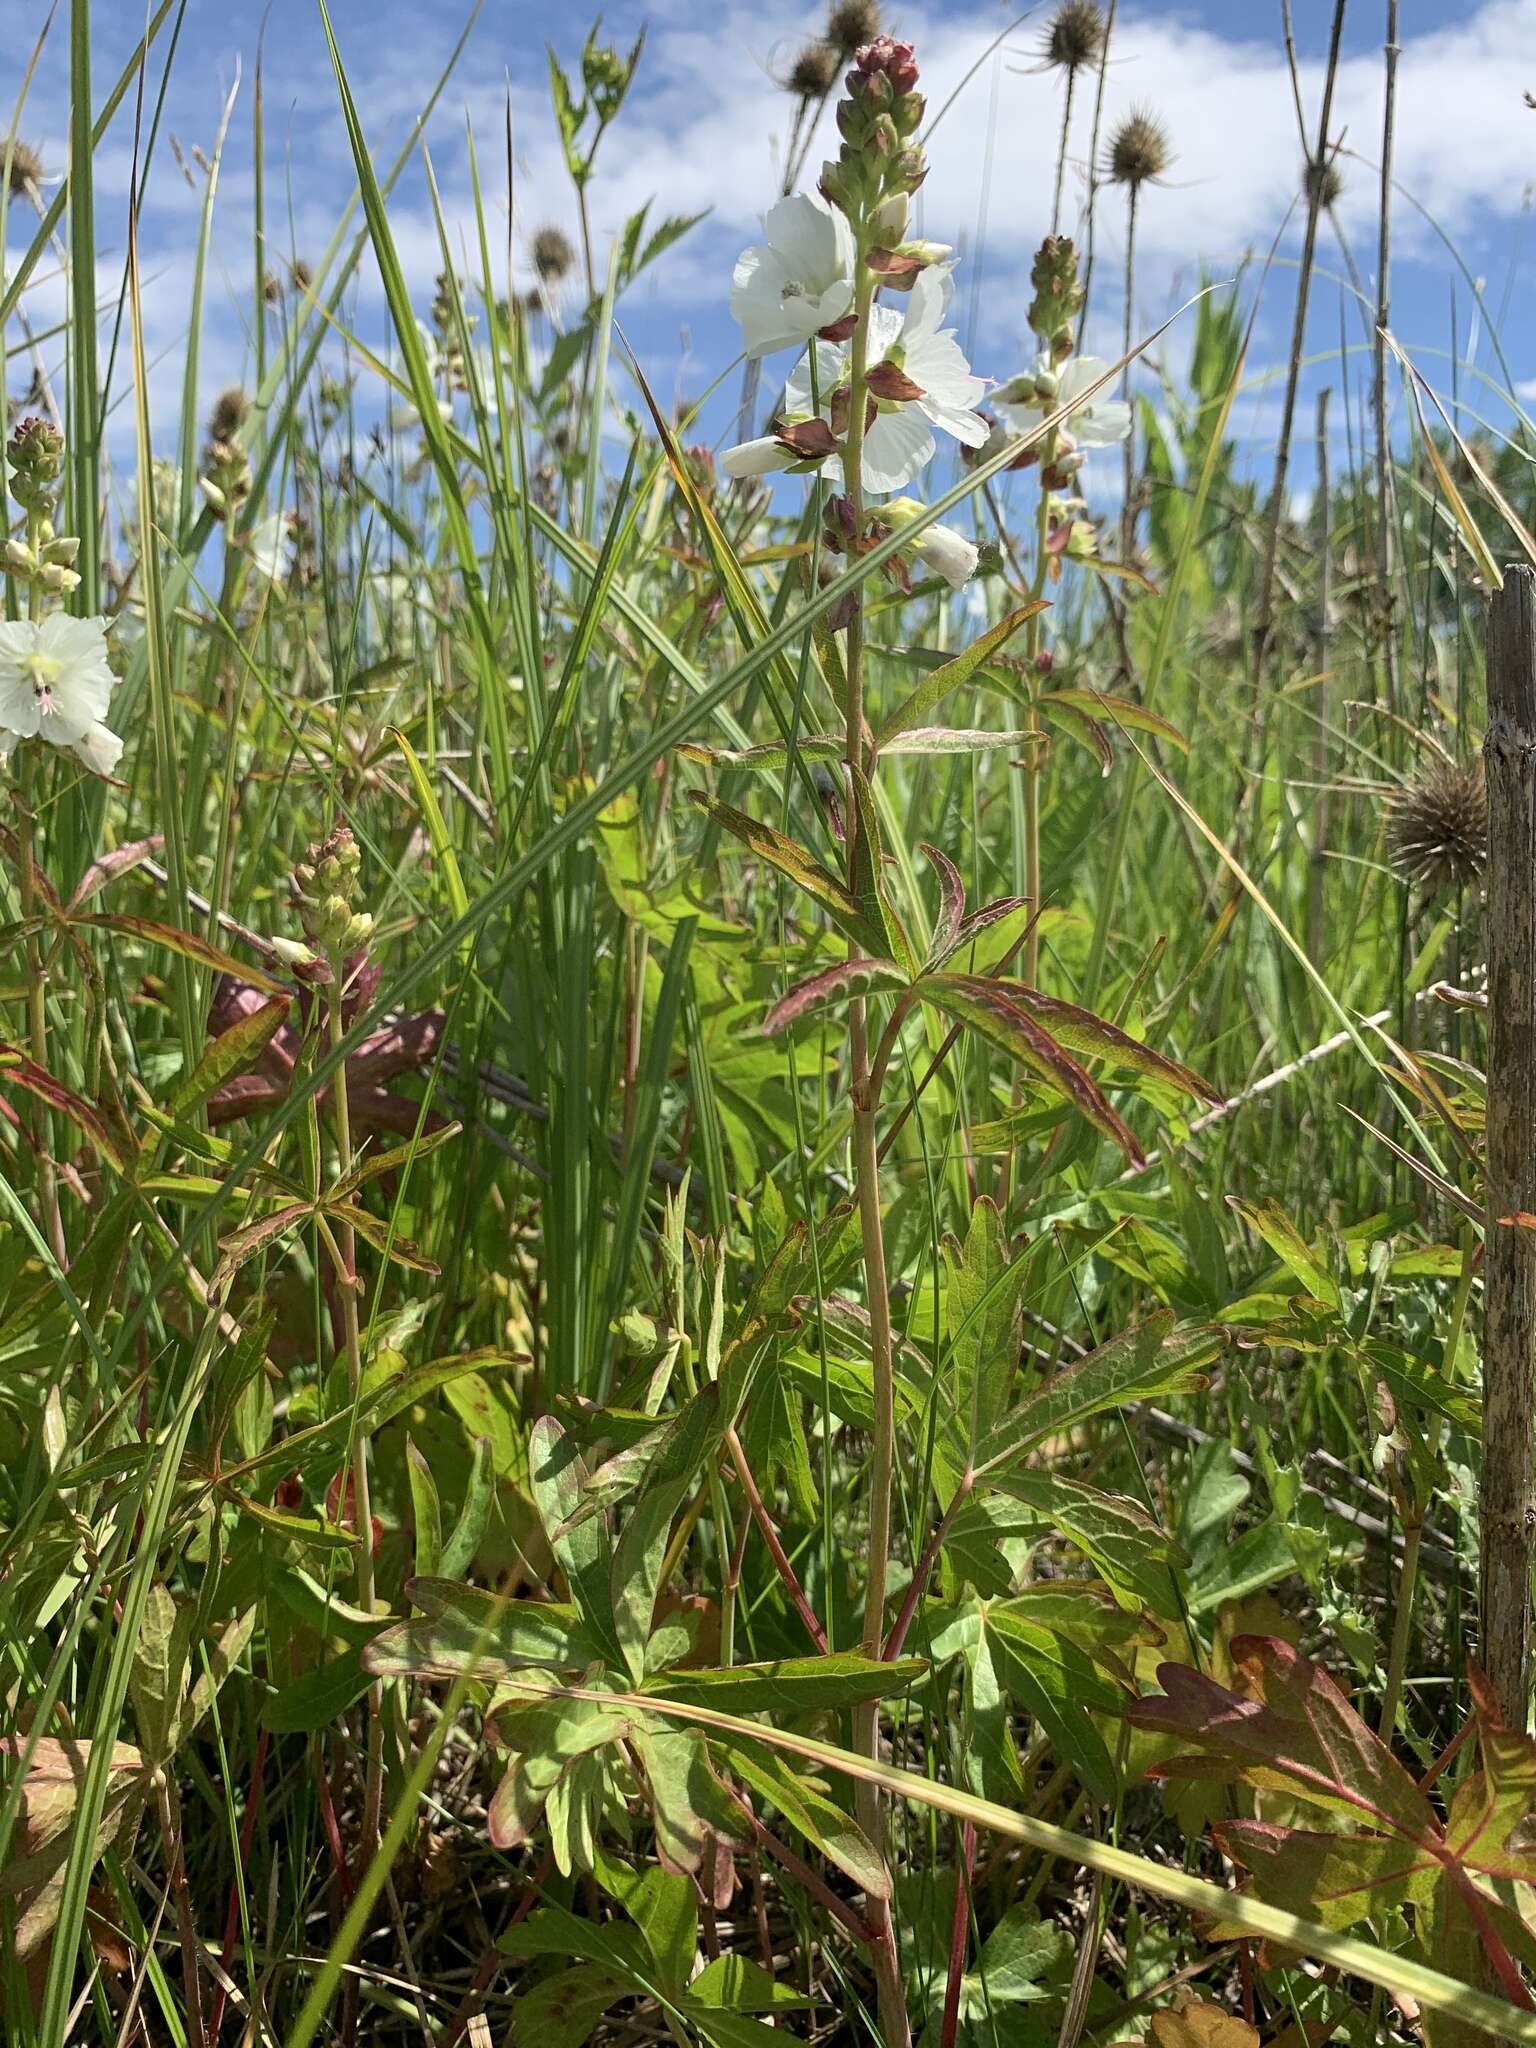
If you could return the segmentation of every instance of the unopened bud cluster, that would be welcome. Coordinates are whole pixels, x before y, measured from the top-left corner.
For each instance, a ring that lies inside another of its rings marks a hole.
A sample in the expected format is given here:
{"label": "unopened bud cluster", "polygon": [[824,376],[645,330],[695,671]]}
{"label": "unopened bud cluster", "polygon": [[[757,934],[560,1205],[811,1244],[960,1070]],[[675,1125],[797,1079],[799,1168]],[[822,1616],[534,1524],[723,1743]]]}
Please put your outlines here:
{"label": "unopened bud cluster", "polygon": [[845,80],[847,96],[837,104],[836,117],[842,143],[837,161],[824,164],[820,186],[826,198],[844,212],[863,248],[898,245],[906,225],[906,198],[918,189],[927,173],[922,149],[915,139],[926,105],[916,88],[919,73],[912,46],[881,35],[859,50]]}
{"label": "unopened bud cluster", "polygon": [[21,421],[11,435],[7,450],[7,458],[11,473],[10,490],[15,501],[30,515],[51,516],[54,509],[64,456],[64,442],[59,431],[46,420],[39,417],[29,417]]}
{"label": "unopened bud cluster", "polygon": [[217,518],[226,523],[233,520],[248,497],[252,486],[252,474],[249,460],[243,448],[233,439],[216,438],[210,441],[204,455],[205,471],[199,478],[199,486],[205,499]]}
{"label": "unopened bud cluster", "polygon": [[73,566],[80,548],[77,537],[57,535],[53,521],[64,458],[64,442],[58,431],[46,420],[28,417],[17,426],[7,446],[11,496],[27,515],[26,537],[9,537],[4,544],[4,568],[18,581],[59,597],[77,590],[80,579]]}
{"label": "unopened bud cluster", "polygon": [[312,946],[335,961],[366,951],[375,932],[372,915],[356,907],[362,856],[352,833],[345,825],[336,827],[326,840],[309,848],[306,860],[298,865],[294,874],[295,898],[300,924]]}
{"label": "unopened bud cluster", "polygon": [[1032,264],[1031,279],[1035,294],[1028,313],[1028,325],[1040,339],[1052,361],[1059,364],[1074,352],[1076,324],[1084,303],[1084,289],[1078,278],[1078,253],[1070,237],[1051,235],[1044,240]]}

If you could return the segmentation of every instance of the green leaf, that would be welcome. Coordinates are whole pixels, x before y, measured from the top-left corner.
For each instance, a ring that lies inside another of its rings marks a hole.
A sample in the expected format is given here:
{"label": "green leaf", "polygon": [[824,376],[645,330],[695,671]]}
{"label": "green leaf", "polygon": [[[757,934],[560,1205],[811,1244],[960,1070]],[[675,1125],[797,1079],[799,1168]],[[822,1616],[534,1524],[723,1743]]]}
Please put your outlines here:
{"label": "green leaf", "polygon": [[594,1659],[594,1646],[583,1633],[574,1608],[531,1600],[510,1600],[445,1580],[412,1579],[405,1588],[413,1603],[424,1610],[424,1619],[400,1622],[378,1634],[368,1646],[366,1667],[374,1676],[452,1678],[464,1673],[490,1682],[518,1669],[582,1669]]}
{"label": "green leaf", "polygon": [[889,1898],[892,1884],[887,1866],[857,1822],[804,1773],[770,1750],[711,1735],[711,1747],[728,1761],[730,1770],[780,1814],[789,1825],[870,1896]]}
{"label": "green leaf", "polygon": [[991,1474],[987,1485],[1017,1502],[1044,1525],[1060,1532],[1088,1557],[1123,1607],[1171,1615],[1177,1611],[1171,1567],[1189,1562],[1177,1543],[1135,1502],[1121,1495],[1105,1492],[1071,1476],[1046,1469],[1020,1467]]}
{"label": "green leaf", "polygon": [[942,699],[967,680],[995,654],[1028,619],[1047,607],[1047,600],[1038,599],[1017,608],[984,633],[963,652],[932,671],[886,721],[876,739],[876,751],[882,750],[898,735],[924,723]]}
{"label": "green leaf", "polygon": [[821,907],[836,926],[863,951],[878,957],[890,954],[891,948],[883,919],[871,921],[844,883],[801,845],[701,791],[689,791],[690,799],[715,823],[743,843],[749,850],[799,887]]}
{"label": "green leaf", "polygon": [[177,1087],[167,1106],[171,1115],[179,1118],[213,1093],[223,1082],[252,1063],[285,1022],[291,1009],[291,998],[280,994],[240,1017],[208,1044],[192,1071]]}
{"label": "green leaf", "polygon": [[406,1467],[412,1507],[415,1573],[418,1578],[431,1577],[439,1573],[442,1550],[441,1509],[436,1486],[429,1463],[407,1433],[405,1444]]}
{"label": "green leaf", "polygon": [[950,1234],[942,1242],[946,1279],[944,1302],[950,1345],[954,1411],[970,1445],[975,1445],[1000,1418],[1018,1362],[1019,1297],[1029,1266],[1023,1257],[1010,1262],[1002,1220],[995,1203],[985,1196],[975,1201],[964,1247]]}
{"label": "green leaf", "polygon": [[1271,1200],[1255,1203],[1230,1194],[1226,1199],[1229,1205],[1239,1216],[1270,1248],[1310,1295],[1327,1304],[1336,1314],[1341,1311],[1342,1301],[1338,1284],[1326,1265],[1311,1248],[1279,1204]]}
{"label": "green leaf", "polygon": [[590,1640],[598,1645],[605,1660],[617,1666],[625,1662],[617,1637],[611,1601],[613,1558],[607,1518],[602,1512],[582,1512],[591,1506],[584,1498],[589,1477],[574,1441],[554,1417],[546,1414],[535,1422],[529,1438],[530,1487],[550,1545],[566,1579]]}
{"label": "green leaf", "polygon": [[848,1652],[738,1665],[727,1669],[672,1671],[653,1677],[643,1689],[647,1695],[686,1701],[732,1713],[767,1713],[794,1715],[820,1710],[838,1710],[903,1693],[925,1676],[928,1667],[923,1659],[875,1660]]}
{"label": "green leaf", "polygon": [[993,1044],[1071,1103],[1094,1127],[1120,1147],[1132,1164],[1140,1164],[1144,1157],[1140,1144],[1081,1064],[996,982],[980,977],[930,973],[913,984],[917,995]]}
{"label": "green leaf", "polygon": [[367,1691],[373,1679],[364,1664],[362,1650],[354,1647],[316,1667],[268,1697],[262,1709],[262,1724],[274,1733],[314,1732],[331,1725]]}
{"label": "green leaf", "polygon": [[583,2048],[608,2010],[621,1999],[634,1996],[637,1988],[634,1979],[600,1963],[582,1963],[540,1980],[513,2001],[511,2041],[519,2048]]}
{"label": "green leaf", "polygon": [[789,1984],[781,1982],[748,1958],[733,1952],[720,1955],[704,1967],[688,1986],[688,2003],[693,2007],[722,2008],[740,2013],[766,2012],[806,2009],[813,2003]]}
{"label": "green leaf", "polygon": [[696,1960],[698,1934],[697,1891],[689,1877],[653,1866],[641,1871],[603,1853],[594,1861],[594,1876],[640,1929],[663,1989],[676,1994],[687,1986]]}
{"label": "green leaf", "polygon": [[441,1560],[441,1576],[451,1582],[457,1580],[469,1570],[484,1540],[494,1496],[496,1476],[491,1439],[477,1435],[472,1444],[470,1470],[463,1504],[453,1529],[443,1545]]}
{"label": "green leaf", "polygon": [[1057,1374],[998,1425],[978,1446],[974,1467],[979,1478],[1016,1462],[1048,1438],[1068,1431],[1093,1415],[1121,1408],[1139,1400],[1198,1390],[1207,1384],[1199,1369],[1221,1355],[1227,1335],[1220,1327],[1201,1323],[1176,1328],[1172,1311],[1161,1309]]}

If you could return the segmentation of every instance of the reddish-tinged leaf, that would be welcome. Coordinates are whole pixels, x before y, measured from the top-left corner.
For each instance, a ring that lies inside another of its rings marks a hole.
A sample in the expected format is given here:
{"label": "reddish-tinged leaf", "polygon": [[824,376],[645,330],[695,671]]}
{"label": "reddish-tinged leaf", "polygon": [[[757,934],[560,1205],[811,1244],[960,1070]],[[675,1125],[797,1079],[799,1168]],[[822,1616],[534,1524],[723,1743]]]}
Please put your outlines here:
{"label": "reddish-tinged leaf", "polygon": [[904,928],[888,900],[884,887],[882,839],[872,793],[865,777],[857,767],[847,770],[851,782],[855,822],[850,881],[862,918],[881,933],[882,942],[876,950],[881,957],[893,957],[903,964],[909,976],[917,973],[919,964]]}
{"label": "reddish-tinged leaf", "polygon": [[256,1222],[237,1230],[221,1243],[221,1254],[210,1279],[210,1288],[216,1290],[226,1284],[240,1267],[264,1248],[314,1213],[309,1203],[292,1203],[285,1205]]}
{"label": "reddish-tinged leaf", "polygon": [[163,849],[164,841],[161,835],[153,836],[119,847],[91,864],[82,876],[69,901],[68,908],[70,913],[77,911],[95,894]]}
{"label": "reddish-tinged leaf", "polygon": [[1523,1925],[1488,1888],[1490,1880],[1536,1881],[1536,1857],[1526,1848],[1536,1807],[1536,1741],[1501,1724],[1480,1677],[1471,1683],[1483,1765],[1457,1788],[1444,1827],[1426,1794],[1357,1713],[1327,1673],[1280,1639],[1240,1635],[1230,1649],[1241,1691],[1230,1690],[1198,1672],[1167,1663],[1158,1672],[1164,1691],[1133,1703],[1127,1717],[1136,1727],[1172,1737],[1188,1747],[1150,1768],[1153,1775],[1249,1785],[1342,1816],[1342,1832],[1297,1830],[1249,1821],[1224,1822],[1217,1832],[1221,1846],[1250,1872],[1248,1886],[1265,1901],[1343,1927],[1409,1896],[1419,1905],[1436,1967],[1464,1976],[1487,1961],[1507,1998],[1532,2010],[1514,1955],[1528,1961],[1536,1949]]}
{"label": "reddish-tinged leaf", "polygon": [[1050,1085],[1104,1135],[1120,1146],[1131,1163],[1139,1166],[1145,1156],[1138,1141],[1079,1062],[996,983],[979,977],[939,974],[926,976],[913,986],[920,997],[965,1024]]}
{"label": "reddish-tinged leaf", "polygon": [[1041,714],[1076,739],[1097,761],[1101,775],[1108,776],[1114,764],[1114,752],[1107,728],[1096,718],[1080,707],[1064,700],[1062,693],[1052,692],[1038,699]]}
{"label": "reddish-tinged leaf", "polygon": [[177,1088],[168,1105],[171,1114],[178,1117],[218,1089],[242,1068],[256,1060],[288,1017],[292,999],[284,993],[271,998],[243,1014],[206,1046],[196,1065]]}
{"label": "reddish-tinged leaf", "polygon": [[193,933],[148,918],[119,914],[89,914],[75,922],[133,937],[161,946],[216,972],[241,978],[270,994],[284,993],[283,985],[259,969],[242,962]]}
{"label": "reddish-tinged leaf", "polygon": [[375,1084],[421,1068],[432,1060],[441,1041],[445,1023],[445,1012],[435,1009],[398,1018],[364,1040],[346,1062],[351,1084]]}
{"label": "reddish-tinged leaf", "polygon": [[927,722],[929,715],[946,695],[968,679],[991,658],[1028,619],[1047,606],[1048,601],[1041,598],[1014,609],[957,656],[932,671],[886,721],[876,740],[877,750],[884,749],[897,734]]}
{"label": "reddish-tinged leaf", "polygon": [[934,929],[926,971],[934,971],[952,954],[958,942],[965,911],[965,891],[962,878],[949,857],[936,847],[925,842],[920,844],[920,849],[935,869],[940,882],[940,911]]}
{"label": "reddish-tinged leaf", "polygon": [[1118,697],[1087,689],[1068,688],[1050,691],[1039,700],[1042,709],[1048,709],[1053,700],[1073,707],[1085,714],[1119,727],[1142,731],[1165,741],[1187,755],[1189,751],[1189,742],[1178,728],[1145,707]]}
{"label": "reddish-tinged leaf", "polygon": [[1230,1649],[1244,1692],[1233,1692],[1201,1673],[1171,1662],[1158,1668],[1164,1693],[1139,1700],[1129,1712],[1135,1726],[1175,1736],[1193,1745],[1189,1751],[1153,1767],[1154,1774],[1253,1784],[1350,1816],[1359,1824],[1402,1833],[1415,1841],[1438,1829],[1431,1803],[1387,1747],[1354,1710],[1331,1676],[1282,1639],[1241,1635]]}
{"label": "reddish-tinged leaf", "polygon": [[345,1178],[335,1183],[327,1199],[349,1196],[366,1183],[428,1157],[462,1130],[461,1123],[443,1123],[436,1129],[424,1129],[420,1139],[414,1138],[401,1145],[366,1155]]}
{"label": "reddish-tinged leaf", "polygon": [[909,986],[907,974],[893,960],[862,957],[837,964],[792,987],[766,1014],[762,1028],[765,1035],[776,1036],[812,1013],[870,993],[905,990]]}
{"label": "reddish-tinged leaf", "polygon": [[0,1043],[0,1081],[23,1089],[74,1123],[96,1152],[120,1174],[126,1177],[128,1173],[127,1155],[98,1108],[76,1094],[14,1046]]}
{"label": "reddish-tinged leaf", "polygon": [[870,922],[845,884],[803,846],[701,791],[689,791],[690,797],[712,820],[811,896],[840,929],[865,951],[880,956],[890,951],[882,926]]}
{"label": "reddish-tinged leaf", "polygon": [[1218,1091],[1188,1067],[1156,1051],[1099,1016],[1065,1000],[1044,994],[1021,982],[1006,980],[996,983],[1007,991],[1009,998],[1028,1011],[1061,1044],[1078,1055],[1100,1058],[1111,1064],[1127,1068],[1147,1078],[1163,1082],[1215,1105],[1224,1100]]}
{"label": "reddish-tinged leaf", "polygon": [[998,899],[979,908],[962,919],[955,933],[952,945],[940,956],[936,947],[925,971],[933,974],[944,967],[949,960],[964,952],[989,928],[1029,908],[1029,899],[1011,896]]}
{"label": "reddish-tinged leaf", "polygon": [[327,1200],[324,1206],[326,1215],[350,1225],[361,1238],[399,1264],[435,1276],[441,1271],[440,1267],[421,1253],[411,1240],[397,1233],[391,1234],[388,1223],[351,1202]]}

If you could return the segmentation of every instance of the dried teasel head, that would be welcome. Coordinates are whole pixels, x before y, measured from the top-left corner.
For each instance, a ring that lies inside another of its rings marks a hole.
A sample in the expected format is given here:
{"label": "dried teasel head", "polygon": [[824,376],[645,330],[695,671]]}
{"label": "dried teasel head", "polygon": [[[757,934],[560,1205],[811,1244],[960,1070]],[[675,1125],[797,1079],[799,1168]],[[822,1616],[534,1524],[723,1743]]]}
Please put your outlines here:
{"label": "dried teasel head", "polygon": [[208,425],[208,438],[211,443],[229,442],[235,439],[250,413],[250,401],[244,390],[237,386],[230,386],[220,393],[211,409]]}
{"label": "dried teasel head", "polygon": [[557,283],[570,273],[576,260],[574,248],[563,230],[553,225],[546,225],[536,230],[530,245],[530,255],[533,266],[540,279],[547,284]]}
{"label": "dried teasel head", "polygon": [[836,0],[829,10],[825,34],[826,41],[836,52],[840,60],[852,57],[857,50],[873,40],[880,31],[880,11],[876,0]]}
{"label": "dried teasel head", "polygon": [[1104,174],[1108,181],[1136,189],[1163,176],[1173,163],[1173,153],[1167,131],[1152,112],[1138,108],[1121,120],[1109,139],[1104,160]]}
{"label": "dried teasel head", "polygon": [[1443,760],[1404,787],[1392,800],[1388,822],[1388,845],[1392,864],[1403,877],[1419,885],[1429,898],[1477,884],[1485,872],[1488,846],[1488,799],[1482,762],[1478,760],[1470,766]]}
{"label": "dried teasel head", "polygon": [[1064,0],[1045,28],[1040,47],[1040,55],[1045,65],[1075,74],[1079,70],[1098,65],[1104,55],[1107,35],[1104,13],[1097,0]]}
{"label": "dried teasel head", "polygon": [[[42,156],[36,148],[18,138],[10,150],[8,188],[11,196],[30,198],[34,197],[44,181],[46,175]],[[0,142],[0,165],[5,161],[5,145]]]}
{"label": "dried teasel head", "polygon": [[796,98],[807,101],[824,98],[835,84],[841,68],[842,58],[838,48],[828,41],[809,42],[798,52],[784,81],[785,89]]}
{"label": "dried teasel head", "polygon": [[1337,204],[1344,190],[1345,181],[1335,156],[1330,155],[1320,163],[1308,162],[1304,174],[1304,190],[1309,201],[1315,200],[1320,211],[1327,211]]}

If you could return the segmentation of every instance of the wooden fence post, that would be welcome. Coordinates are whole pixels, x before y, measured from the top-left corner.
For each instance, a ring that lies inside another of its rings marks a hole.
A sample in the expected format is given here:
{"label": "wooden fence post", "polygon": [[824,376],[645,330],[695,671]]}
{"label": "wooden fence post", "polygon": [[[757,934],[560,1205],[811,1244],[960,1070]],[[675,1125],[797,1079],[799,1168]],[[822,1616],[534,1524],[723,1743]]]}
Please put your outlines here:
{"label": "wooden fence post", "polygon": [[1489,848],[1486,923],[1488,955],[1488,1075],[1486,1153],[1486,1220],[1480,1590],[1482,1658],[1503,1716],[1518,1731],[1527,1729],[1531,1691],[1533,1562],[1536,1558],[1536,1223],[1522,1227],[1500,1220],[1536,1210],[1536,569],[1512,565],[1490,603],[1487,639],[1488,722],[1484,746],[1489,804]]}

